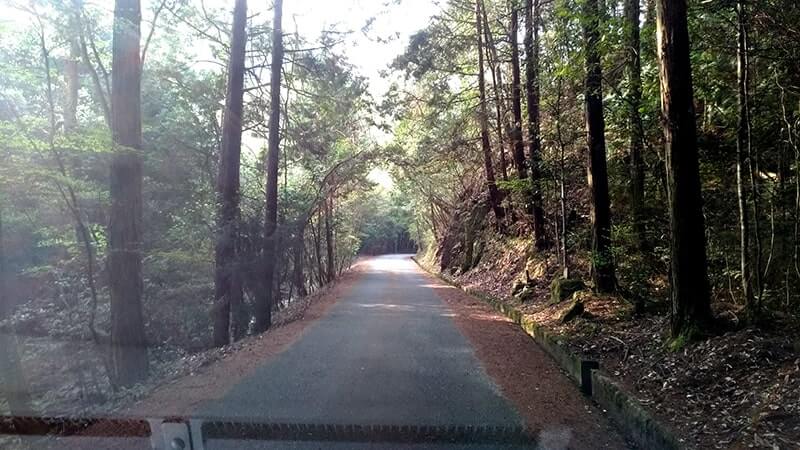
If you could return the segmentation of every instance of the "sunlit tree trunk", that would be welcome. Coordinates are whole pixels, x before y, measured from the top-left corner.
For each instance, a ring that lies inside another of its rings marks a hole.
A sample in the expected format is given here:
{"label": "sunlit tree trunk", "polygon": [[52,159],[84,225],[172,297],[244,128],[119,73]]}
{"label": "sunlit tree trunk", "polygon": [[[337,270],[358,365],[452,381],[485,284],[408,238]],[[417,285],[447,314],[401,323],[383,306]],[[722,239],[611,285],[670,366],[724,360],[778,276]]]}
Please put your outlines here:
{"label": "sunlit tree trunk", "polygon": [[740,251],[740,262],[742,290],[749,313],[754,312],[754,298],[751,280],[752,275],[751,270],[750,243],[750,227],[745,179],[750,135],[748,127],[749,122],[747,56],[747,44],[746,27],[744,18],[745,6],[743,1],[737,0],[737,7],[738,24],[737,43],[738,114],[737,141],[737,190],[739,213]]}
{"label": "sunlit tree trunk", "polygon": [[[237,0],[234,9],[225,108],[223,118],[219,166],[216,188],[217,200],[217,233],[215,251],[215,299],[213,309],[213,342],[215,346],[221,346],[230,342],[230,325],[231,311],[241,307],[242,297],[242,289],[237,261],[237,248],[239,236],[240,196],[240,153],[241,149],[245,59],[246,42],[247,4],[246,0]],[[239,317],[236,312],[232,317]]]}
{"label": "sunlit tree trunk", "polygon": [[500,195],[496,184],[493,167],[491,147],[488,128],[488,117],[486,103],[485,80],[485,72],[483,53],[483,36],[481,10],[482,10],[482,0],[476,0],[476,20],[478,47],[478,54],[479,66],[478,71],[480,103],[479,112],[479,120],[482,148],[484,159],[484,165],[487,182],[489,204],[494,213],[496,219],[499,227],[501,225],[505,214],[500,204]]}
{"label": "sunlit tree trunk", "polygon": [[258,299],[256,307],[256,320],[255,327],[257,332],[263,332],[271,326],[274,295],[273,289],[277,255],[276,248],[278,179],[279,175],[279,161],[281,74],[283,59],[282,18],[282,0],[275,0],[272,39],[271,82],[270,86],[271,94],[267,160],[266,165],[266,205],[265,232],[263,254],[264,276],[264,285]]}
{"label": "sunlit tree trunk", "polygon": [[588,174],[592,197],[591,219],[592,223],[592,269],[595,287],[598,292],[611,292],[615,290],[615,272],[611,246],[611,221],[606,154],[605,129],[602,92],[602,78],[601,59],[599,51],[600,31],[600,15],[599,0],[587,0],[584,18],[584,34],[586,49],[586,90],[585,97],[587,140],[589,155],[589,167]]}
{"label": "sunlit tree trunk", "polygon": [[541,7],[540,0],[526,0],[525,9],[526,18],[525,31],[526,67],[526,99],[528,107],[529,167],[531,187],[530,210],[532,214],[533,224],[534,244],[537,249],[542,249],[547,245],[540,179],[541,143],[539,62],[540,47],[538,29],[541,19]]}
{"label": "sunlit tree trunk", "polygon": [[110,192],[111,206],[108,230],[108,264],[111,304],[112,376],[116,385],[127,386],[144,380],[148,372],[148,362],[142,306],[142,171],[141,99],[140,32],[141,13],[139,0],[116,0],[114,15],[111,111],[111,125],[114,147],[110,175]]}
{"label": "sunlit tree trunk", "polygon": [[[79,63],[81,56],[79,43],[76,35],[69,38],[69,55],[64,64],[64,71],[66,86],[66,91],[63,118],[63,125],[65,133],[70,133],[74,131],[77,125],[77,113],[79,89],[80,85],[79,70]],[[75,29],[77,20],[71,19],[70,24],[71,32]]]}
{"label": "sunlit tree trunk", "polygon": [[[502,179],[508,182],[508,174],[507,161],[503,128],[503,121],[502,68],[497,53],[496,44],[492,36],[491,27],[485,25],[484,30],[484,34],[486,41],[486,53],[492,76],[492,85],[495,98],[495,112],[496,130],[498,142],[500,149],[500,167]],[[487,13],[483,9],[482,14],[484,23],[488,23]]]}
{"label": "sunlit tree trunk", "polygon": [[[755,320],[760,312],[763,289],[761,257],[762,253],[759,214],[759,196],[757,180],[758,155],[753,151],[751,131],[749,41],[749,14],[745,0],[737,0],[737,74],[738,96],[737,155],[737,184],[739,197],[742,281],[748,317]],[[748,219],[747,193],[744,183],[744,167],[746,163],[749,176],[749,186],[752,208],[752,223]],[[752,251],[750,244],[751,223],[752,225],[753,240]]]}
{"label": "sunlit tree trunk", "polygon": [[72,0],[73,14],[72,19],[75,23],[75,30],[77,34],[76,38],[79,46],[80,55],[84,68],[88,71],[91,78],[96,101],[100,106],[107,126],[111,128],[111,113],[109,103],[107,97],[107,89],[104,89],[97,69],[92,63],[89,53],[89,49],[87,33],[82,19],[83,11],[83,7],[82,0]]}
{"label": "sunlit tree trunk", "polygon": [[561,77],[557,77],[556,98],[554,116],[556,132],[556,139],[558,144],[559,154],[559,203],[561,219],[560,239],[560,247],[562,275],[566,280],[570,275],[567,241],[568,237],[567,227],[568,223],[567,216],[566,177],[565,163],[566,145],[564,141],[562,130],[562,109],[563,83]]}
{"label": "sunlit tree trunk", "polygon": [[664,121],[665,149],[671,237],[670,241],[671,263],[672,336],[690,336],[706,327],[711,319],[709,282],[707,272],[705,232],[697,146],[695,114],[694,110],[686,0],[656,0],[657,29],[662,111]]}

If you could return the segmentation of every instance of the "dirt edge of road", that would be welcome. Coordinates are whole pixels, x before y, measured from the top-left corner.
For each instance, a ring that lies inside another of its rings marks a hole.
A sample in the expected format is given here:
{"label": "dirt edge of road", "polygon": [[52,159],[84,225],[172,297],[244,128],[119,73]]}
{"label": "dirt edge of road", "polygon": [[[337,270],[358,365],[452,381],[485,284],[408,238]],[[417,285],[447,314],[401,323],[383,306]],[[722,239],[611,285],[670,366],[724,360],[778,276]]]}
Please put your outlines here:
{"label": "dirt edge of road", "polygon": [[509,319],[497,313],[483,302],[446,283],[420,269],[434,290],[453,311],[455,324],[473,346],[476,354],[488,374],[497,384],[506,398],[513,404],[529,428],[538,432],[539,444],[545,448],[628,448],[628,444],[600,411],[586,399],[544,351]]}
{"label": "dirt edge of road", "polygon": [[348,271],[329,289],[313,294],[308,307],[299,319],[279,325],[259,335],[249,337],[242,341],[226,355],[196,373],[182,377],[156,388],[150,395],[121,412],[123,416],[144,417],[155,416],[159,417],[191,415],[205,402],[221,398],[234,386],[244,378],[251,374],[266,361],[282,352],[299,339],[310,326],[329,311],[332,306],[341,298],[346,295],[365,271],[366,263],[362,260],[357,263]]}

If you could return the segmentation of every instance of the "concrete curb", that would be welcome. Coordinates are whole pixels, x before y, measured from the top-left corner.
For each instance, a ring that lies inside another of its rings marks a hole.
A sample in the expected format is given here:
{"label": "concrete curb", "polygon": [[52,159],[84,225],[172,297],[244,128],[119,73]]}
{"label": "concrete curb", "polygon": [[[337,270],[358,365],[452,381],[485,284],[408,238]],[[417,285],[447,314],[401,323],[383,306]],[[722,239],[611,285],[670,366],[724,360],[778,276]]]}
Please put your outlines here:
{"label": "concrete curb", "polygon": [[529,318],[525,317],[519,310],[496,298],[483,292],[464,286],[454,279],[446,275],[429,269],[414,257],[412,259],[424,270],[445,282],[460,289],[468,294],[485,302],[520,326],[543,349],[552,357],[573,382],[600,407],[608,412],[608,416],[623,431],[625,435],[641,448],[657,450],[677,450],[683,448],[673,433],[665,426],[659,422],[631,395],[618,383],[600,369],[596,361],[584,360],[567,349],[560,338],[549,332]]}

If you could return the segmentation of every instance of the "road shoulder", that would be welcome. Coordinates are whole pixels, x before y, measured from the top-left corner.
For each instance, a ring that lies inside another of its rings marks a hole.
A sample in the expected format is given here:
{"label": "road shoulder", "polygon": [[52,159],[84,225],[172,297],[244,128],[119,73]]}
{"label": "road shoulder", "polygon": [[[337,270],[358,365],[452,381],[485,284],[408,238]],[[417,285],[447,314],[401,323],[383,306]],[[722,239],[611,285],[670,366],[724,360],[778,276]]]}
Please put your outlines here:
{"label": "road shoulder", "polygon": [[459,329],[474,347],[476,355],[489,375],[501,389],[505,397],[513,404],[530,428],[539,432],[539,442],[549,448],[624,448],[629,446],[600,410],[581,394],[543,350],[510,320],[496,312],[483,302],[421,270],[429,281],[429,285],[454,312],[453,319]]}

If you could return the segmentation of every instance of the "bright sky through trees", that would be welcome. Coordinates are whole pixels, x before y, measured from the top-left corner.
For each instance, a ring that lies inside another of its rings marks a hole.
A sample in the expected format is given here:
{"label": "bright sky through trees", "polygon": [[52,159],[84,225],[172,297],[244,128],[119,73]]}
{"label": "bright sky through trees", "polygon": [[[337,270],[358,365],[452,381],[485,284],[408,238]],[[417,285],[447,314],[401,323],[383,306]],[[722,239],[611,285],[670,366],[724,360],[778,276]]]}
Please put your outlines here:
{"label": "bright sky through trees", "polygon": [[[284,7],[284,33],[292,33],[296,30],[310,42],[316,42],[323,30],[334,30],[347,34],[338,48],[339,52],[346,53],[348,58],[370,82],[370,90],[373,96],[377,98],[384,94],[390,84],[379,75],[395,57],[404,51],[412,34],[424,28],[430,22],[430,17],[440,9],[437,0],[294,0],[287,1]],[[271,2],[254,2],[250,7],[249,16],[257,15],[268,21]],[[227,0],[206,0],[207,6],[212,9],[231,9],[233,1]],[[155,0],[143,1],[144,5]]]}
{"label": "bright sky through trees", "polygon": [[412,34],[424,28],[429,22],[432,15],[439,10],[436,0],[298,0],[286,2],[286,31],[294,30],[293,16],[296,15],[299,32],[310,40],[322,30],[333,27],[340,31],[353,31],[342,46],[351,62],[361,69],[362,74],[370,80],[371,94],[377,98],[384,93],[389,84],[378,75],[395,57],[404,51]]}

